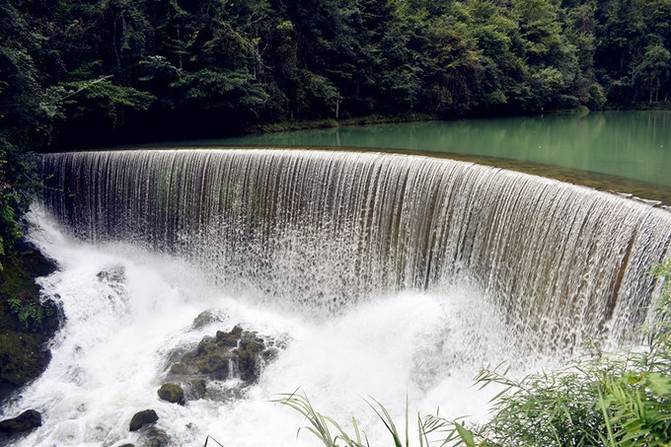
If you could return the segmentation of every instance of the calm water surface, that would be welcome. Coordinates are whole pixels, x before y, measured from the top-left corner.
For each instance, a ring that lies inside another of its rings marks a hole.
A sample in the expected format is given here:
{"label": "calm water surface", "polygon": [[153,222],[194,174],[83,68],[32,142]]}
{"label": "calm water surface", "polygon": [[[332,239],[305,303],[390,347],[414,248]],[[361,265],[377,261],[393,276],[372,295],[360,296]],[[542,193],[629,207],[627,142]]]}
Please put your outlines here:
{"label": "calm water surface", "polygon": [[575,115],[421,122],[262,134],[202,142],[210,144],[349,147],[403,149],[497,157],[612,175],[671,187],[671,111],[594,112],[583,116]]}

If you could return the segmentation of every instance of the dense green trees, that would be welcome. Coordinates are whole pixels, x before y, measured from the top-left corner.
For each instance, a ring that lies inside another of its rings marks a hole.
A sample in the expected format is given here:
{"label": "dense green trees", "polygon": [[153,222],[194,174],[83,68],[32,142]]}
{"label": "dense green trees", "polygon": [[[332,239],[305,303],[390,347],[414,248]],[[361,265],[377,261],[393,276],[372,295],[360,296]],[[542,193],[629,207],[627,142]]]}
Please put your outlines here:
{"label": "dense green trees", "polygon": [[471,0],[431,2],[424,0],[248,0],[236,2],[228,0],[8,0],[0,7],[2,128],[14,132],[24,126],[40,142],[104,144],[112,140],[181,137],[238,130],[254,123],[298,119],[341,118],[376,113],[423,112],[445,117],[475,114],[531,113],[583,104],[595,108],[603,105],[620,106],[667,101],[671,84],[671,0]]}
{"label": "dense green trees", "polygon": [[[0,141],[1,145],[0,188],[3,220],[10,221],[26,204],[12,185],[26,181],[17,158],[24,150],[225,134],[254,124],[288,120],[344,118],[369,114],[426,113],[441,117],[539,112],[582,105],[594,108],[668,102],[671,89],[671,0],[298,0],[5,0],[0,3]],[[3,225],[2,238],[11,238],[10,226]]]}

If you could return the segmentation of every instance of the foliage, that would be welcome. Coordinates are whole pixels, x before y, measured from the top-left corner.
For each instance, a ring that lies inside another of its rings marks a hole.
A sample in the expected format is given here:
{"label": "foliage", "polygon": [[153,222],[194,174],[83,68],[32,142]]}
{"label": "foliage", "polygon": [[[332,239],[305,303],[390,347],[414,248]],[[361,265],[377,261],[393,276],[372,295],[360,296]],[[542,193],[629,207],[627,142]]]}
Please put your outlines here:
{"label": "foliage", "polygon": [[[504,388],[493,400],[493,415],[490,421],[479,427],[468,427],[457,421],[447,421],[437,414],[424,417],[417,416],[417,444],[422,447],[435,443],[441,446],[494,447],[543,446],[623,447],[668,447],[671,442],[671,258],[654,270],[661,281],[662,291],[653,322],[647,331],[645,350],[633,350],[622,355],[610,355],[600,352],[563,370],[533,374],[521,379],[512,379],[506,370],[484,370],[475,380],[481,387],[496,384]],[[348,435],[336,421],[316,411],[304,394],[294,393],[282,396],[278,401],[305,416],[309,424],[307,428],[325,447],[368,447],[368,441],[362,442],[361,431],[354,419],[352,424],[354,437]],[[387,410],[375,400],[371,406],[392,437],[394,447],[409,447],[407,399],[406,401],[405,436],[401,436]]]}
{"label": "foliage", "polygon": [[492,420],[480,429],[482,445],[510,446],[529,445],[633,447],[638,446],[668,446],[671,441],[671,317],[671,259],[657,268],[655,272],[664,283],[654,322],[647,332],[647,343],[643,351],[636,350],[619,357],[601,353],[566,370],[547,374],[535,374],[520,380],[513,380],[495,371],[485,371],[475,380],[483,386],[494,383],[507,387],[494,401],[495,414]]}
{"label": "foliage", "polygon": [[0,131],[0,271],[4,270],[2,260],[6,253],[5,247],[10,247],[21,238],[22,231],[20,218],[27,210],[38,181],[34,176],[34,161],[33,157],[22,152],[8,140],[6,134]]}
{"label": "foliage", "polygon": [[[445,117],[486,113],[532,113],[575,105],[625,105],[640,101],[667,101],[670,89],[671,7],[668,0],[559,1],[555,0],[450,0],[436,4],[422,0],[329,0],[285,3],[271,0],[240,2],[219,1],[77,0],[66,2],[40,2],[33,0],[8,0],[0,9],[3,37],[0,51],[8,68],[1,71],[0,94],[14,100],[2,104],[22,113],[59,144],[72,142],[103,143],[95,136],[116,139],[166,137],[171,123],[192,124],[210,131],[240,129],[246,126],[288,120],[347,118],[370,114],[427,113]],[[58,118],[55,135],[52,119]],[[80,124],[95,124],[90,130]]]}
{"label": "foliage", "polygon": [[[308,423],[304,428],[320,441],[324,447],[369,447],[369,441],[366,435],[361,429],[356,419],[352,418],[352,430],[349,434],[339,423],[332,418],[322,414],[315,409],[306,395],[301,390],[297,390],[293,393],[281,394],[275,402],[288,407],[305,417]],[[433,442],[438,440],[443,445],[449,445],[464,440],[469,447],[473,437],[472,433],[457,422],[452,422],[440,417],[437,411],[437,414],[423,417],[418,414],[416,422],[417,426],[416,435],[419,447],[429,446]],[[408,403],[406,398],[404,428],[402,433],[397,427],[392,417],[386,408],[374,398],[368,404],[391,437],[391,444],[395,447],[410,447],[410,423]]]}
{"label": "foliage", "polygon": [[0,3],[0,166],[0,214],[3,240],[9,245],[16,238],[32,181],[22,153],[80,146],[219,135],[284,122],[350,120],[369,115],[423,114],[443,118],[463,116],[532,113],[575,107],[626,107],[646,102],[656,107],[668,103],[671,89],[671,2],[667,0],[450,0],[435,2],[420,0],[311,0],[296,2],[277,1],[179,0],[6,0]]}
{"label": "foliage", "polygon": [[44,317],[44,310],[39,304],[32,301],[26,300],[25,301],[17,297],[9,297],[7,301],[10,311],[15,314],[21,324],[26,328],[34,328],[40,326]]}

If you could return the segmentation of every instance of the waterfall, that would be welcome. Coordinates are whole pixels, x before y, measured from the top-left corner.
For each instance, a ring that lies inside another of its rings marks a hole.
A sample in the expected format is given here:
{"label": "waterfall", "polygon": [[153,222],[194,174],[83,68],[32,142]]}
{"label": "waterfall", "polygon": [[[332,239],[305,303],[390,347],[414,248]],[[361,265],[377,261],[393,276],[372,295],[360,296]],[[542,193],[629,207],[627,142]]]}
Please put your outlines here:
{"label": "waterfall", "polygon": [[671,253],[671,212],[606,193],[545,178],[463,162],[419,156],[325,151],[244,149],[195,149],[191,150],[138,150],[50,154],[43,156],[44,204],[76,237],[97,242],[122,240],[185,257],[226,287],[313,310],[336,310],[363,298],[403,289],[437,289],[462,280],[480,288],[484,299],[498,306],[509,325],[545,344],[573,345],[587,338],[605,334],[619,342],[646,321],[658,285],[650,269]]}

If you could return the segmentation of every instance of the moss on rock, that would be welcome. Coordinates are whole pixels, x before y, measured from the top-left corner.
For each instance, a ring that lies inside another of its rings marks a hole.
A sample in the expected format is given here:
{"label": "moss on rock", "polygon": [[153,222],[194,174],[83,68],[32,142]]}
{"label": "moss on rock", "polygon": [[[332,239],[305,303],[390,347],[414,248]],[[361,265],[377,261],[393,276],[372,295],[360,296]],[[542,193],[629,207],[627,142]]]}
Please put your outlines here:
{"label": "moss on rock", "polygon": [[258,381],[264,365],[276,358],[278,349],[283,343],[268,337],[259,336],[256,332],[245,330],[237,324],[229,331],[217,331],[214,336],[205,336],[193,349],[178,348],[169,355],[169,367],[166,379],[171,381],[159,390],[159,396],[165,392],[166,398],[174,386],[180,388],[184,399],[195,400],[204,398],[224,401],[241,397],[244,388]]}
{"label": "moss on rock", "polygon": [[181,405],[185,405],[185,396],[184,391],[180,385],[172,383],[167,383],[162,385],[157,392],[159,398],[168,402],[175,403]]}
{"label": "moss on rock", "polygon": [[35,282],[35,278],[53,273],[56,264],[46,258],[33,246],[23,242],[11,253],[2,258],[3,269],[0,273],[0,401],[7,397],[10,393],[24,385],[41,374],[49,363],[51,357],[46,345],[59,326],[59,309],[53,301],[42,301],[40,294],[40,287]]}
{"label": "moss on rock", "polygon": [[152,409],[148,409],[137,412],[132,418],[129,424],[129,432],[137,431],[146,426],[152,425],[157,422],[159,418],[156,412]]}

